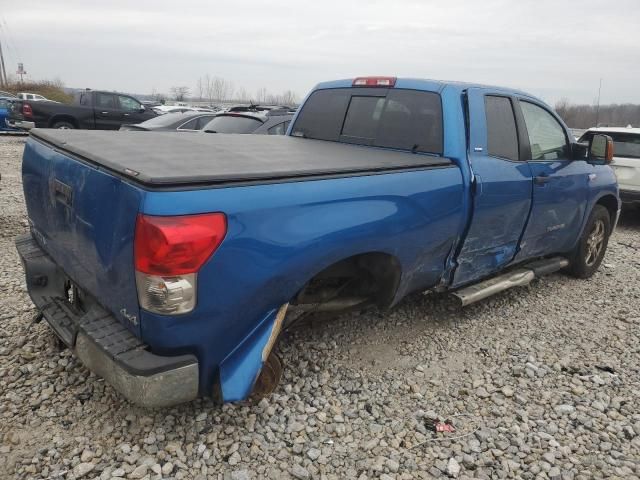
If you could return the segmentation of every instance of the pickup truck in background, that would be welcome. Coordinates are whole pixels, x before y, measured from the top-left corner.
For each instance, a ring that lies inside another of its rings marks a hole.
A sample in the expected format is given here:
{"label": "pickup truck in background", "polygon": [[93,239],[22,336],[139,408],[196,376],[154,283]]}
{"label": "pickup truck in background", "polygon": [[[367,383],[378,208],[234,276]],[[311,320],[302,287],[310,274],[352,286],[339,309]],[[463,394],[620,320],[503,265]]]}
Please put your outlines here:
{"label": "pickup truck in background", "polygon": [[304,101],[285,135],[184,135],[167,131],[154,134],[33,130],[23,156],[23,181],[31,233],[16,240],[31,298],[53,330],[91,370],[102,376],[129,400],[144,406],[167,406],[205,395],[230,402],[271,391],[282,371],[275,349],[281,333],[304,316],[320,312],[393,306],[411,291],[450,291],[462,306],[560,269],[580,278],[589,278],[599,267],[620,210],[617,184],[611,167],[612,145],[608,136],[594,134],[587,145],[576,143],[559,117],[545,103],[523,92],[503,88],[392,77],[366,77],[318,84]]}
{"label": "pickup truck in background", "polygon": [[51,101],[20,100],[13,102],[7,124],[12,127],[27,130],[34,128],[112,130],[118,130],[123,123],[140,123],[157,115],[150,109],[146,109],[138,100],[130,96],[112,92],[85,90],[76,95],[73,106]]}

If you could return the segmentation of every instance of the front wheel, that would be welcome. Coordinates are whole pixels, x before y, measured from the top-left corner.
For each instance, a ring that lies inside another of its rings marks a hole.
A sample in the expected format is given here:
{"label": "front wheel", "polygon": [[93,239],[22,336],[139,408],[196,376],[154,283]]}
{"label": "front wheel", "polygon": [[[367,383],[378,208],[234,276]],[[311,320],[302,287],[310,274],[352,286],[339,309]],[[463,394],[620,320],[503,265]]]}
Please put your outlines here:
{"label": "front wheel", "polygon": [[570,275],[583,279],[591,277],[599,267],[604,257],[611,232],[611,221],[608,210],[604,207],[600,205],[596,205],[590,215],[584,230],[583,234],[570,257],[571,263],[567,270]]}

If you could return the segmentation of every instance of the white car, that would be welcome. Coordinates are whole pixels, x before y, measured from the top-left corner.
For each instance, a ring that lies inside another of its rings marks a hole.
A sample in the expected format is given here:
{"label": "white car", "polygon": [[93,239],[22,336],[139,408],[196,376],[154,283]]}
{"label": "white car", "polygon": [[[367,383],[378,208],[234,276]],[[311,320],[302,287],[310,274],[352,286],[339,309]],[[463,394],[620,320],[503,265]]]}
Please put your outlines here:
{"label": "white car", "polygon": [[616,174],[619,186],[621,199],[624,205],[640,205],[640,128],[625,127],[602,127],[600,128],[592,128],[586,131],[580,139],[580,142],[587,142],[596,133],[608,135],[613,138],[614,146],[614,158],[611,164]]}
{"label": "white car", "polygon": [[50,101],[50,100],[43,96],[38,94],[23,92],[17,94],[18,98],[19,98],[23,100],[38,101]]}

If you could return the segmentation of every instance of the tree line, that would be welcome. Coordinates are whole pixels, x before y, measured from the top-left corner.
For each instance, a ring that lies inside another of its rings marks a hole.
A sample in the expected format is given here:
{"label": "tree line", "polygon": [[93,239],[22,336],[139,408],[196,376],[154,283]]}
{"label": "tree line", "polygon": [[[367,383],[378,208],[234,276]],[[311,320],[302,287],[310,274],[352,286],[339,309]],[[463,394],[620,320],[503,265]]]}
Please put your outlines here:
{"label": "tree line", "polygon": [[229,102],[265,104],[294,106],[300,101],[297,94],[291,90],[286,90],[279,94],[274,94],[263,87],[258,89],[253,93],[248,92],[243,86],[236,87],[234,83],[221,77],[208,75],[198,78],[194,89],[184,85],[177,85],[170,88],[168,94],[160,93],[154,90],[150,96],[155,100],[163,103],[168,100],[206,102],[212,104]]}
{"label": "tree line", "polygon": [[636,127],[640,127],[640,104],[632,104],[588,105],[571,104],[566,99],[564,99],[555,104],[555,109],[569,127],[574,128],[584,129],[597,126],[607,126],[624,127],[631,125]]}

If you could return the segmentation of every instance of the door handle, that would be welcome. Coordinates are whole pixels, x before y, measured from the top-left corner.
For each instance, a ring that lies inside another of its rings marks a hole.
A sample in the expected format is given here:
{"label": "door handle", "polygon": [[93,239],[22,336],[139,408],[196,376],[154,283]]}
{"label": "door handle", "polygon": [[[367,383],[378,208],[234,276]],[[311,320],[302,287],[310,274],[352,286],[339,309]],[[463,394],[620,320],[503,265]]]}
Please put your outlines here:
{"label": "door handle", "polygon": [[534,183],[537,185],[543,185],[549,182],[550,181],[550,177],[545,175],[543,176],[538,176],[534,177]]}
{"label": "door handle", "polygon": [[108,112],[106,111],[102,111],[101,114],[104,115],[108,115]]}
{"label": "door handle", "polygon": [[131,114],[127,113],[124,113],[123,116],[128,116]]}

